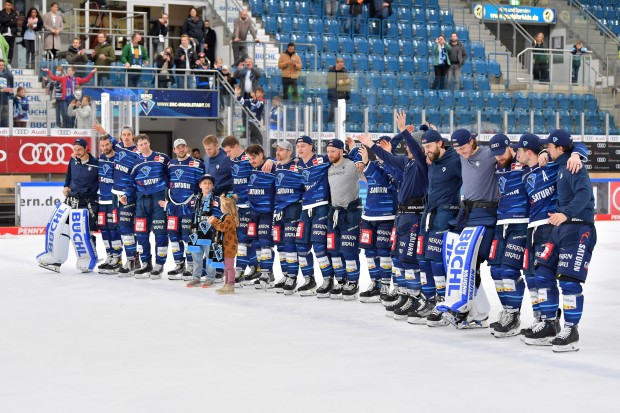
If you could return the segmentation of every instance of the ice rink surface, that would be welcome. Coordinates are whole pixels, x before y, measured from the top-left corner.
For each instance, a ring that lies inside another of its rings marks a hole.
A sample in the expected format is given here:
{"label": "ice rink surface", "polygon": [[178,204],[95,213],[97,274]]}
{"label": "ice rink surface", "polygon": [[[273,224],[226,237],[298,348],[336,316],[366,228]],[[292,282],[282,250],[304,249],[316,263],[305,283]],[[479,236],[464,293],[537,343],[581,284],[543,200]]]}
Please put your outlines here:
{"label": "ice rink surface", "polygon": [[[25,236],[0,239],[0,412],[297,412],[579,412],[617,412],[620,383],[620,283],[620,222],[597,222],[598,240],[585,289],[585,311],[580,327],[580,352],[556,354],[548,347],[527,347],[516,337],[495,340],[487,329],[458,331],[451,327],[433,328],[412,325],[387,318],[382,305],[276,294],[244,287],[234,296],[218,296],[212,289],[188,289],[181,281],[121,279],[115,276],[77,273],[72,252],[60,275],[37,267],[35,257],[43,248],[43,236]],[[500,308],[487,268],[482,274],[492,305],[492,322]],[[522,326],[531,323],[531,308],[526,297]],[[367,271],[362,273],[361,285],[364,290],[369,280]],[[170,256],[165,270],[174,266]]]}

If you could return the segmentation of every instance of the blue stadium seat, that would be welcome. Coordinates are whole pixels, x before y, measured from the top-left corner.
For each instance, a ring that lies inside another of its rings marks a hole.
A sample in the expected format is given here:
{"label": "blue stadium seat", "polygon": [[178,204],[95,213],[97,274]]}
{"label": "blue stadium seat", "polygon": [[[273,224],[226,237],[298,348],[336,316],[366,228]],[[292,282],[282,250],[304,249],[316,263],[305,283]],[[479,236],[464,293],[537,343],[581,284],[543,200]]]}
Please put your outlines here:
{"label": "blue stadium seat", "polygon": [[475,78],[476,87],[478,91],[487,91],[491,89],[489,80],[487,76],[484,76],[476,75]]}
{"label": "blue stadium seat", "polygon": [[519,91],[514,93],[515,108],[518,109],[529,109],[530,105],[530,103],[525,92],[523,92]]}
{"label": "blue stadium seat", "polygon": [[570,101],[566,95],[562,93],[557,93],[556,96],[557,105],[558,109],[567,111],[568,110],[569,110],[571,106],[571,102]]}
{"label": "blue stadium seat", "polygon": [[519,126],[520,129],[525,126],[529,128],[521,133],[526,133],[529,131],[530,123],[530,117],[529,110],[519,108],[515,110],[517,118],[517,122]]}
{"label": "blue stadium seat", "polygon": [[395,8],[396,14],[398,20],[409,20],[411,17],[411,11],[410,6],[405,4],[401,4],[398,2],[394,2],[394,4],[399,3]]}
{"label": "blue stadium seat", "polygon": [[371,88],[366,88],[364,91],[364,96],[365,104],[369,106],[376,106],[378,103],[378,96],[377,89]]}
{"label": "blue stadium seat", "polygon": [[396,72],[401,71],[399,58],[396,56],[391,56],[387,55],[382,59],[384,59],[386,70],[390,72]]}
{"label": "blue stadium seat", "polygon": [[472,76],[468,76],[462,75],[460,80],[462,85],[463,85],[463,90],[468,91],[474,90],[475,88],[474,79]]}
{"label": "blue stadium seat", "polygon": [[394,73],[383,73],[382,76],[383,83],[385,88],[395,90],[399,89],[398,79]]}
{"label": "blue stadium seat", "polygon": [[495,107],[496,108],[486,108],[485,111],[486,122],[490,123],[494,125],[501,125],[503,121],[503,112],[500,111],[499,108]]}
{"label": "blue stadium seat", "polygon": [[512,110],[513,109],[515,105],[514,100],[508,92],[501,92],[497,94],[500,101],[500,108],[508,110]]}
{"label": "blue stadium seat", "polygon": [[368,22],[368,27],[367,31],[369,35],[376,36],[382,36],[382,21],[379,19],[369,19]]}
{"label": "blue stadium seat", "polygon": [[267,15],[263,17],[263,20],[265,24],[265,31],[266,33],[275,34],[278,30],[278,25],[277,16],[273,15]]}
{"label": "blue stadium seat", "polygon": [[400,49],[400,55],[402,56],[406,56],[411,57],[415,54],[415,50],[414,45],[412,41],[408,39],[399,39],[398,42]]}
{"label": "blue stadium seat", "polygon": [[347,35],[340,35],[339,34],[338,39],[340,46],[340,52],[343,53],[354,53],[355,51],[355,46],[353,40]]}
{"label": "blue stadium seat", "polygon": [[414,84],[412,75],[409,73],[403,72],[401,72],[397,74],[398,80],[400,84],[400,88],[406,91],[410,91],[414,89]]}
{"label": "blue stadium seat", "polygon": [[401,107],[408,107],[411,103],[412,99],[411,101],[410,91],[406,90],[398,89],[400,90],[396,90],[396,106]]}
{"label": "blue stadium seat", "polygon": [[309,28],[313,33],[317,33],[322,34],[325,32],[325,28],[322,18],[311,17],[307,19],[308,21]]}
{"label": "blue stadium seat", "polygon": [[529,105],[532,109],[543,109],[544,107],[544,101],[540,93],[533,92],[528,95]]}
{"label": "blue stadium seat", "polygon": [[412,25],[409,21],[400,21],[397,23],[398,33],[399,33],[398,38],[408,40],[413,38],[414,37],[414,33]]}
{"label": "blue stadium seat", "polygon": [[352,124],[362,124],[363,122],[363,112],[362,108],[358,105],[349,105],[347,108],[347,120]]}
{"label": "blue stadium seat", "polygon": [[[440,13],[441,23],[444,24],[449,24],[453,25],[454,23],[454,18],[451,10],[447,9],[440,9]],[[446,32],[445,34],[448,36],[452,34],[452,32]]]}
{"label": "blue stadium seat", "polygon": [[290,33],[278,32],[275,35],[276,42],[281,43],[285,45],[289,43],[291,38],[291,34]]}
{"label": "blue stadium seat", "polygon": [[370,54],[370,45],[368,41],[365,36],[354,36],[354,42],[356,50],[356,53]]}
{"label": "blue stadium seat", "polygon": [[436,125],[440,125],[443,123],[442,116],[440,112],[439,108],[426,108],[426,120],[430,123]]}
{"label": "blue stadium seat", "polygon": [[350,97],[350,101],[349,99],[350,104],[354,105],[358,105],[358,106],[363,104],[363,92],[359,90],[355,89],[354,88],[351,92]]}
{"label": "blue stadium seat", "polygon": [[560,124],[563,128],[566,125],[572,124],[572,117],[569,111],[564,109],[562,109],[558,111],[560,119]]}
{"label": "blue stadium seat", "polygon": [[296,12],[297,15],[305,16],[309,16],[313,14],[312,11],[312,4],[310,0],[306,1],[297,1],[296,4],[297,5]]}
{"label": "blue stadium seat", "polygon": [[353,55],[353,59],[355,64],[355,70],[359,72],[365,71],[369,71],[369,66],[368,57],[366,54],[362,53],[356,53]]}
{"label": "blue stadium seat", "polygon": [[474,92],[470,94],[471,102],[471,108],[474,109],[483,109],[485,106],[485,100],[483,92],[477,91]]}
{"label": "blue stadium seat", "polygon": [[467,28],[468,27],[461,26],[457,26],[456,25],[455,30],[460,41],[463,42],[469,43],[470,41],[469,32]]}
{"label": "blue stadium seat", "polygon": [[321,59],[322,63],[321,66],[323,70],[327,70],[330,66],[334,66],[336,63],[336,54],[331,52],[323,52],[325,53],[321,53]]}
{"label": "blue stadium seat", "polygon": [[452,91],[448,90],[442,90],[440,91],[439,92],[439,96],[441,103],[441,107],[446,110],[451,109],[455,106],[455,99]]}
{"label": "blue stadium seat", "polygon": [[275,16],[276,14],[280,13],[280,7],[279,0],[265,0],[265,7],[264,9],[266,14]]}
{"label": "blue stadium seat", "polygon": [[429,49],[426,41],[418,40],[414,40],[413,42],[413,46],[415,50],[415,56],[423,57],[427,57],[429,53]]}
{"label": "blue stadium seat", "polygon": [[389,20],[384,20],[383,25],[382,34],[383,32],[383,37],[387,37],[396,38],[399,36],[399,31],[398,22]]}
{"label": "blue stadium seat", "polygon": [[414,60],[412,57],[400,56],[398,59],[400,63],[400,70],[406,72],[414,72],[415,70],[415,65]]}
{"label": "blue stadium seat", "polygon": [[337,18],[324,18],[323,20],[326,32],[334,35],[338,35],[340,32],[340,24]]}
{"label": "blue stadium seat", "polygon": [[491,91],[484,91],[483,94],[485,101],[485,106],[488,108],[499,108],[500,106],[500,102],[498,97],[496,93]]}
{"label": "blue stadium seat", "polygon": [[277,16],[279,30],[280,32],[289,33],[294,31],[294,29],[293,20],[291,16],[283,15],[278,15],[278,18]]}
{"label": "blue stadium seat", "polygon": [[596,99],[593,95],[589,94],[585,94],[587,95],[584,95],[584,107],[589,110],[594,111],[598,109],[598,103]]}
{"label": "blue stadium seat", "polygon": [[306,15],[302,17],[294,16],[293,19],[294,30],[298,32],[308,33],[309,31],[309,20]]}
{"label": "blue stadium seat", "polygon": [[323,45],[322,34],[311,33],[307,33],[307,41],[308,43],[316,45],[316,50],[314,47],[310,47],[310,46],[306,49],[309,51],[314,52],[315,50],[319,52],[323,51]]}
{"label": "blue stadium seat", "polygon": [[389,134],[393,133],[393,125],[390,123],[382,123],[378,124],[377,132],[383,134]]}
{"label": "blue stadium seat", "polygon": [[468,92],[464,91],[456,91],[454,95],[455,101],[455,106],[458,108],[469,108],[470,106],[470,101]]}
{"label": "blue stadium seat", "polygon": [[456,122],[459,128],[467,128],[468,126],[472,124],[472,122],[473,118],[469,109],[467,108],[457,108],[455,112],[456,118]]}
{"label": "blue stadium seat", "polygon": [[374,71],[367,73],[366,79],[367,78],[368,87],[376,89],[379,89],[383,87],[383,81],[381,75],[382,74],[377,71]]}
{"label": "blue stadium seat", "polygon": [[381,71],[385,71],[385,63],[383,59],[383,56],[378,54],[373,54],[369,55],[369,61],[371,70]]}
{"label": "blue stadium seat", "polygon": [[473,65],[471,61],[470,60],[466,60],[463,64],[461,68],[461,74],[466,75],[472,75],[473,73]]}
{"label": "blue stadium seat", "polygon": [[380,104],[384,105],[393,106],[394,104],[394,95],[393,90],[383,88],[385,89],[380,89],[378,90],[379,100]]}
{"label": "blue stadium seat", "polygon": [[383,55],[385,50],[384,44],[381,38],[377,37],[370,37],[369,36],[368,41],[370,45],[371,51],[374,54],[378,54]]}
{"label": "blue stadium seat", "polygon": [[485,59],[485,50],[484,45],[480,42],[473,42],[471,43],[472,53],[472,57],[478,59]]}
{"label": "blue stadium seat", "polygon": [[501,78],[502,74],[501,66],[497,61],[489,59],[487,63],[488,64],[487,71],[489,76],[497,78]]}
{"label": "blue stadium seat", "polygon": [[290,0],[281,0],[280,3],[280,8],[281,12],[286,14],[290,16],[294,15],[296,12],[296,4],[297,2]]}
{"label": "blue stadium seat", "polygon": [[415,7],[415,4],[411,9],[411,21],[423,24],[426,24],[426,19],[425,6],[419,7]]}
{"label": "blue stadium seat", "polygon": [[425,74],[415,74],[414,77],[415,88],[419,90],[424,90],[429,88],[429,80],[427,75]]}
{"label": "blue stadium seat", "polygon": [[413,61],[416,66],[416,70],[418,73],[422,73],[426,74],[430,72],[430,68],[429,66],[427,57],[415,57],[414,56]]}
{"label": "blue stadium seat", "polygon": [[384,44],[385,54],[394,56],[398,56],[400,52],[400,47],[398,42],[396,39],[386,38],[384,40]]}
{"label": "blue stadium seat", "polygon": [[412,106],[410,106],[407,111],[408,118],[411,119],[414,124],[418,125],[422,123],[422,107]]}
{"label": "blue stadium seat", "polygon": [[554,110],[550,109],[545,109],[544,108],[543,113],[544,122],[548,131],[549,130],[555,129],[556,123],[556,114]]}
{"label": "blue stadium seat", "polygon": [[421,8],[425,8],[426,6],[426,1],[424,0],[412,0],[412,6]]}
{"label": "blue stadium seat", "polygon": [[339,45],[338,40],[336,36],[332,34],[324,34],[323,36],[324,52],[338,53],[339,51]]}
{"label": "blue stadium seat", "polygon": [[265,8],[264,1],[262,0],[249,0],[248,3],[250,7],[250,11],[251,11],[253,16],[262,16],[264,13]]}
{"label": "blue stadium seat", "polygon": [[408,93],[410,93],[410,105],[413,106],[420,108],[424,108],[425,106],[425,100],[424,93],[419,90],[415,89],[417,90],[412,90]]}
{"label": "blue stadium seat", "polygon": [[[507,114],[508,132],[509,133],[514,133],[516,130],[516,115],[514,111],[515,110],[506,110]],[[500,116],[502,116],[502,120],[504,115],[504,111],[500,111]]]}
{"label": "blue stadium seat", "polygon": [[577,94],[571,93],[569,96],[569,100],[571,101],[573,110],[582,111],[584,110],[584,98],[582,94]]}
{"label": "blue stadium seat", "polygon": [[412,28],[414,32],[414,38],[418,40],[425,41],[426,41],[427,37],[426,24],[424,23],[418,23],[417,24],[418,20],[414,20],[417,22],[412,24]]}
{"label": "blue stadium seat", "polygon": [[426,106],[429,107],[439,108],[441,103],[439,95],[437,91],[433,90],[425,90],[424,93]]}
{"label": "blue stadium seat", "polygon": [[436,10],[431,8],[427,8],[426,10],[427,22],[430,23],[440,24],[441,20],[440,14],[439,14],[438,10]]}
{"label": "blue stadium seat", "polygon": [[485,61],[481,59],[475,58],[471,61],[474,67],[476,75],[487,75],[487,65]]}
{"label": "blue stadium seat", "polygon": [[428,39],[435,39],[440,35],[442,34],[441,27],[437,24],[428,23],[427,26]]}
{"label": "blue stadium seat", "polygon": [[555,95],[551,93],[542,93],[541,96],[544,106],[542,107],[549,109],[555,110],[557,107],[557,102],[555,98]]}
{"label": "blue stadium seat", "polygon": [[296,45],[296,51],[304,51],[308,49],[308,46],[302,45],[308,43],[307,37],[306,33],[295,32],[291,34],[291,42],[295,43]]}

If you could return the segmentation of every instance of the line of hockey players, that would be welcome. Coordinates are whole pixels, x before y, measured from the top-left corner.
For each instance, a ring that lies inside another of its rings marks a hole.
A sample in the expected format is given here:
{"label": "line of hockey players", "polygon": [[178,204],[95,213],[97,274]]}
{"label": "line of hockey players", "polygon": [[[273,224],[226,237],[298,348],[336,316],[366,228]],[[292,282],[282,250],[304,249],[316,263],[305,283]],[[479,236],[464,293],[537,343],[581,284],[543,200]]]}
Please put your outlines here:
{"label": "line of hockey players", "polygon": [[[276,159],[269,159],[260,145],[251,145],[243,151],[236,137],[228,136],[220,144],[231,162],[232,192],[236,195],[240,222],[237,232],[239,244],[236,262],[236,286],[251,285],[289,295],[312,296],[383,304],[388,317],[433,327],[451,325],[464,329],[488,327],[489,303],[480,280],[480,265],[486,260],[503,310],[490,326],[492,334],[498,338],[522,334],[526,345],[552,345],[555,351],[578,350],[578,326],[583,307],[583,287],[596,238],[593,213],[594,202],[588,175],[581,167],[587,153],[583,144],[574,144],[566,130],[554,130],[546,140],[531,134],[523,135],[517,145],[501,134],[494,136],[487,146],[479,146],[475,135],[464,129],[456,130],[447,141],[433,128],[407,126],[405,113],[397,114],[398,135],[373,141],[365,134],[357,138],[364,146],[357,147],[353,140],[328,142],[325,155],[318,154],[313,139],[302,135],[294,145],[286,141],[277,142]],[[140,278],[160,278],[170,242],[175,264],[169,279],[190,278],[192,271],[191,255],[184,251],[192,233],[193,206],[205,165],[190,157],[184,140],[174,142],[175,159],[151,150],[147,135],[133,136],[131,128],[123,128],[120,143],[99,128],[100,144],[97,223],[109,255],[99,271]],[[39,258],[40,264],[56,271],[67,255],[54,256],[53,242],[72,238],[70,222],[66,237],[59,237],[54,224],[68,218],[57,211],[48,224],[46,251]],[[529,291],[535,320],[530,328],[521,329],[520,311],[526,287]],[[371,281],[369,289],[359,294],[360,248],[364,250]],[[283,277],[276,284],[273,270],[274,247],[278,250]],[[369,186],[364,206],[359,198],[359,179],[362,173]],[[560,325],[558,281],[563,294],[564,330]],[[151,263],[150,231],[155,234],[156,264]],[[314,276],[315,259],[324,279],[319,287]],[[78,268],[93,270],[92,256],[88,264]],[[400,144],[407,155],[394,151]],[[126,260],[122,265],[121,256],[124,247]]]}

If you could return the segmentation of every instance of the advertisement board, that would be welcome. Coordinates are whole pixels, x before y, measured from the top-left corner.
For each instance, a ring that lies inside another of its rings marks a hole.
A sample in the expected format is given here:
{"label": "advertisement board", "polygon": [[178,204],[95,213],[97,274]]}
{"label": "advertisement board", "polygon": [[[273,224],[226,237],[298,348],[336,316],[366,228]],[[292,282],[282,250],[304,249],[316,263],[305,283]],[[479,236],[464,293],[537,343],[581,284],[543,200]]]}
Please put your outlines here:
{"label": "advertisement board", "polygon": [[72,137],[63,138],[59,137],[37,136],[12,137],[0,136],[0,174],[5,174],[9,173],[14,174],[66,173],[69,161],[73,152],[73,143],[76,138]]}
{"label": "advertisement board", "polygon": [[476,3],[472,5],[474,15],[477,19],[490,21],[507,20],[506,15],[510,17],[517,22],[523,24],[556,24],[556,11],[552,8],[537,7],[515,6],[504,5],[499,8],[491,4],[484,4]]}
{"label": "advertisement board", "polygon": [[64,200],[65,198],[62,192],[64,183],[60,182],[23,182],[16,185],[16,225],[24,227],[44,227],[52,213],[56,204]]}
{"label": "advertisement board", "polygon": [[199,118],[218,118],[218,90],[186,90],[164,89],[138,89],[108,88],[84,88],[84,93],[92,98],[98,108],[101,104],[101,93],[108,93],[113,104],[118,105],[124,101],[139,102],[140,116],[158,118],[162,117]]}

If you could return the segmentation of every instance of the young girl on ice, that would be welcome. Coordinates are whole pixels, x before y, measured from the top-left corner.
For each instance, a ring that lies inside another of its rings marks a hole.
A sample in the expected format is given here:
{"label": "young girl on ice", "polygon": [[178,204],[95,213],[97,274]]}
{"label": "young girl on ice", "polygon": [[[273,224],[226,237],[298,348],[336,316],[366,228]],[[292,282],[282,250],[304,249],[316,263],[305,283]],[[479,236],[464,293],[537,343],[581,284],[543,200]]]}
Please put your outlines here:
{"label": "young girl on ice", "polygon": [[237,233],[237,228],[239,225],[239,218],[236,205],[236,196],[221,195],[220,198],[220,206],[221,210],[224,215],[219,219],[213,216],[208,217],[208,222],[218,231],[222,233],[222,241],[224,252],[225,276],[225,286],[215,291],[219,294],[234,294],[235,273],[234,260],[237,253],[238,244]]}

